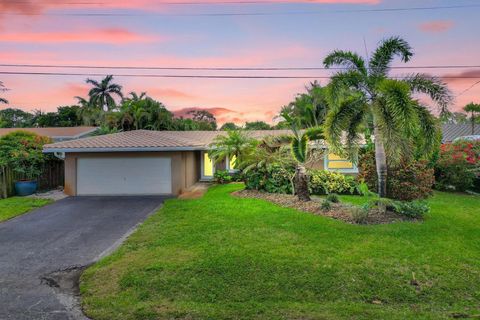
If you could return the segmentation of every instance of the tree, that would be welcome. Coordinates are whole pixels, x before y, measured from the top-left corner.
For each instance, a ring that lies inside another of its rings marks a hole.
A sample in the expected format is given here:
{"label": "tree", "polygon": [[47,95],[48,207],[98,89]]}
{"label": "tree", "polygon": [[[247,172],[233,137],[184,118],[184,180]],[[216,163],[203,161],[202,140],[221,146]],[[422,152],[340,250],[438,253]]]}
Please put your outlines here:
{"label": "tree", "polygon": [[[451,95],[445,84],[437,78],[422,74],[411,74],[402,79],[389,78],[388,75],[393,59],[398,56],[402,62],[408,62],[413,55],[410,45],[404,40],[398,37],[392,37],[382,41],[368,61],[352,51],[334,51],[325,58],[324,63],[325,67],[339,66],[344,69],[332,76],[329,86],[329,98],[332,110],[329,111],[325,125],[325,132],[330,144],[337,150],[342,150],[342,137],[346,138],[346,149],[351,158],[355,159],[361,133],[372,132],[374,137],[376,168],[378,175],[378,192],[380,197],[386,197],[387,165],[387,156],[390,162],[412,153],[413,140],[426,154],[434,150],[437,129],[435,119],[426,107],[412,98],[413,94],[421,93],[426,94],[438,105],[443,113],[448,112],[448,106],[452,99]],[[423,137],[420,141],[417,137]]]}
{"label": "tree", "polygon": [[227,122],[225,123],[221,126],[220,130],[225,131],[234,130],[238,130],[240,129],[235,123],[231,122]]}
{"label": "tree", "polygon": [[318,158],[314,152],[322,149],[320,148],[312,149],[312,143],[324,139],[323,128],[318,126],[312,127],[301,131],[302,121],[300,118],[291,118],[287,116],[286,120],[290,125],[292,133],[291,135],[284,135],[271,138],[274,143],[290,143],[291,151],[292,155],[296,162],[295,174],[294,179],[295,192],[299,200],[305,202],[310,201],[309,181],[306,170],[307,164],[313,161],[318,161]]}
{"label": "tree", "polygon": [[9,128],[23,128],[32,126],[32,121],[34,116],[32,114],[19,109],[8,108],[6,109],[0,110],[0,118],[2,118],[3,123],[4,127]]}
{"label": "tree", "polygon": [[122,99],[123,97],[122,90],[122,86],[117,84],[113,83],[113,76],[108,74],[101,82],[91,79],[87,79],[85,83],[90,84],[94,87],[89,90],[90,103],[101,109],[106,112],[116,108],[116,103],[114,99],[114,95]]}
{"label": "tree", "polygon": [[215,116],[211,113],[205,110],[192,110],[187,113],[187,114],[191,116],[194,121],[198,123],[199,127],[198,131],[199,130],[215,130],[217,129],[217,125]]}
{"label": "tree", "polygon": [[462,109],[466,112],[471,114],[470,118],[471,124],[471,134],[473,135],[475,134],[475,130],[476,114],[480,112],[480,104],[476,104],[472,102],[468,104]]}
{"label": "tree", "polygon": [[272,129],[270,125],[263,121],[256,121],[252,122],[246,122],[245,125],[245,130],[270,130]]}
{"label": "tree", "polygon": [[293,102],[281,109],[280,117],[285,118],[284,115],[288,115],[290,117],[294,117],[298,118],[302,127],[305,128],[322,125],[325,119],[328,109],[327,88],[321,87],[319,83],[315,81],[306,87],[306,93],[298,94]]}
{"label": "tree", "polygon": [[258,141],[250,137],[241,130],[231,130],[225,135],[218,135],[214,140],[210,146],[209,155],[213,161],[217,163],[222,161],[228,157],[230,159],[235,159],[234,167],[238,167],[250,154],[254,152]]}
{"label": "tree", "polygon": [[466,114],[461,112],[453,112],[451,113],[440,117],[441,122],[444,123],[461,124],[466,123],[468,119]]}

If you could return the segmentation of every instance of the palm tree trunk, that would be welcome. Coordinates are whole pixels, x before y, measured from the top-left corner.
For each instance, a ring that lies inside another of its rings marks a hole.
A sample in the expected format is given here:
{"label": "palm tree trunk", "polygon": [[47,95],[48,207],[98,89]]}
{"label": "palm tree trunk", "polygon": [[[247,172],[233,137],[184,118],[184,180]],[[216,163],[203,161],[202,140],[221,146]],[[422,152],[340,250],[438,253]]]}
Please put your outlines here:
{"label": "palm tree trunk", "polygon": [[303,164],[298,163],[296,167],[294,182],[297,196],[300,201],[302,201],[307,202],[311,200],[308,185],[308,178],[306,173],[306,169]]}
{"label": "palm tree trunk", "polygon": [[377,124],[374,125],[375,147],[375,153],[376,167],[378,179],[378,191],[379,197],[384,198],[387,194],[387,164],[384,144]]}
{"label": "palm tree trunk", "polygon": [[472,110],[471,119],[471,135],[474,135],[475,133],[475,118],[474,113]]}

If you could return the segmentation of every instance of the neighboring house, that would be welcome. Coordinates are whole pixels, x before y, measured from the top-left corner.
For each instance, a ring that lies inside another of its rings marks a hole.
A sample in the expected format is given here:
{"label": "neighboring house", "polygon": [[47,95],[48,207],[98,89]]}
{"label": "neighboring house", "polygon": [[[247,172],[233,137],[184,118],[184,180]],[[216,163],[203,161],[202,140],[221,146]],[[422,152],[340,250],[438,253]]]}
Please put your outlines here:
{"label": "neighboring house", "polygon": [[[44,146],[44,152],[53,153],[65,159],[65,192],[69,195],[75,196],[92,195],[178,195],[198,181],[213,179],[215,170],[219,169],[233,171],[231,158],[215,166],[208,155],[209,146],[217,136],[226,133],[222,131],[154,131],[138,130],[57,143]],[[335,170],[347,173],[356,173],[357,169],[352,163],[330,154],[313,167],[321,169]],[[251,137],[260,139],[270,135],[289,134],[289,130],[276,130],[272,131],[247,131]]]}
{"label": "neighboring house", "polygon": [[[471,123],[452,124],[448,123],[442,125],[442,143],[449,143],[456,139],[460,137],[471,136],[472,134],[472,128]],[[474,131],[474,135],[480,135],[480,124],[475,124]]]}
{"label": "neighboring house", "polygon": [[95,127],[49,127],[45,128],[0,128],[0,137],[12,132],[21,130],[34,133],[38,135],[43,136],[49,137],[55,142],[65,141],[78,139],[90,136],[93,133],[98,129]]}

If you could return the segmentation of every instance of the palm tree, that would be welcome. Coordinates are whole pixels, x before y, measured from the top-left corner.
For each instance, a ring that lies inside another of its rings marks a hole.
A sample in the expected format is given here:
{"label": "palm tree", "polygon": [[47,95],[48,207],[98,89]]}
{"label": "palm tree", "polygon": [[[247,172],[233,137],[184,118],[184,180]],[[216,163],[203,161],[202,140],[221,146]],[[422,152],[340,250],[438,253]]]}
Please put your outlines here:
{"label": "palm tree", "polygon": [[220,162],[227,158],[234,159],[234,167],[238,167],[254,152],[257,145],[258,145],[258,141],[250,137],[242,130],[229,130],[226,135],[218,135],[214,140],[210,146],[209,155],[212,160],[216,163]]}
{"label": "palm tree", "polygon": [[89,91],[90,102],[98,107],[100,107],[105,111],[110,111],[116,107],[116,103],[113,96],[116,96],[123,99],[122,86],[119,85],[112,82],[113,80],[113,76],[108,74],[101,82],[91,79],[87,79],[85,83],[90,84],[94,87]]}
{"label": "palm tree", "polygon": [[474,135],[475,133],[475,123],[476,119],[475,115],[480,112],[480,104],[476,104],[472,102],[473,103],[470,103],[463,108],[464,111],[468,113],[469,111],[471,114],[471,134]]}
{"label": "palm tree", "polygon": [[[324,63],[325,67],[339,66],[343,69],[332,76],[329,88],[332,109],[327,116],[325,127],[327,138],[334,149],[343,150],[341,140],[346,137],[346,150],[354,160],[360,136],[366,129],[373,133],[375,148],[376,167],[378,176],[378,192],[380,197],[386,197],[387,163],[387,153],[391,162],[406,154],[411,146],[413,138],[426,153],[434,148],[437,129],[435,119],[424,105],[412,98],[413,94],[422,93],[428,95],[433,101],[437,103],[443,113],[448,112],[448,106],[452,99],[450,92],[444,83],[437,78],[423,74],[412,74],[401,79],[389,78],[388,74],[394,57],[400,57],[402,62],[408,62],[413,55],[410,45],[404,40],[398,37],[392,37],[382,41],[368,61],[352,51],[334,51],[325,58]],[[418,136],[423,136],[422,142],[417,140]]]}
{"label": "palm tree", "polygon": [[[0,81],[0,92],[3,92],[9,90],[2,84],[4,83]],[[0,104],[7,104],[9,103],[8,100],[5,99],[0,97]]]}
{"label": "palm tree", "polygon": [[[323,128],[318,126],[312,127],[301,131],[301,118],[291,118],[287,115],[286,120],[290,125],[292,131],[292,135],[286,135],[273,138],[273,141],[280,142],[278,143],[286,142],[290,143],[291,151],[292,155],[296,162],[295,174],[294,179],[295,192],[299,200],[306,202],[311,200],[308,184],[309,182],[306,169],[307,164],[318,159],[312,154],[312,148],[311,143],[317,141],[324,140],[323,132]],[[318,151],[319,147],[314,149]]]}

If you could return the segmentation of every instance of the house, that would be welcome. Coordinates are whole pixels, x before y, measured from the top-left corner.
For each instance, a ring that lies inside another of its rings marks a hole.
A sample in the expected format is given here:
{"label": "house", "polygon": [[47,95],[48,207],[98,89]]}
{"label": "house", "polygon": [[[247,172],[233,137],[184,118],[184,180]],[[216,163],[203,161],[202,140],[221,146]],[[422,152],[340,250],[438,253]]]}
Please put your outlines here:
{"label": "house", "polygon": [[86,126],[84,127],[57,127],[35,128],[0,128],[0,137],[12,132],[21,130],[37,134],[37,135],[49,137],[55,142],[72,140],[87,137],[93,133],[98,129],[95,127],[90,127]]}
{"label": "house", "polygon": [[472,135],[472,128],[471,123],[460,123],[456,124],[452,123],[447,123],[442,125],[442,143],[449,143],[456,139],[456,138],[474,135],[480,135],[480,124],[476,124],[474,127],[474,132]]}
{"label": "house", "polygon": [[[198,181],[213,179],[215,170],[223,169],[233,171],[230,159],[215,165],[209,157],[208,152],[209,146],[217,136],[227,132],[221,131],[155,131],[140,130],[118,133],[50,144],[44,147],[44,153],[54,153],[65,160],[65,192],[69,195],[75,196],[96,195],[178,195]],[[358,171],[355,165],[330,153],[314,167],[321,169],[336,170],[347,173],[354,173]],[[251,137],[259,139],[271,135],[289,134],[289,130],[274,130],[272,131],[246,131]]]}

